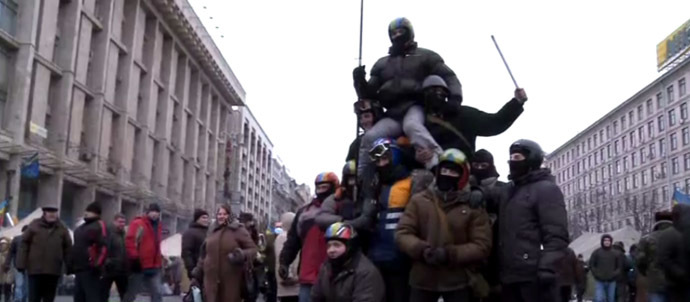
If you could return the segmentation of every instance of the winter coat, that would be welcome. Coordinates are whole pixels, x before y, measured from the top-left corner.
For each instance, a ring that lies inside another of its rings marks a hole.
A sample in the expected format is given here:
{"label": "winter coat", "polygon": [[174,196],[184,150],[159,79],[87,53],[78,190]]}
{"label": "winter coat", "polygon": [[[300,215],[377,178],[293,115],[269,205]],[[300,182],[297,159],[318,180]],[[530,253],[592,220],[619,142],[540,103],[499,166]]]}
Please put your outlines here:
{"label": "winter coat", "polygon": [[489,258],[485,266],[482,270],[485,278],[490,285],[496,285],[500,284],[499,248],[498,244],[499,240],[499,225],[498,216],[500,204],[500,201],[505,198],[509,187],[507,183],[498,180],[498,177],[489,177],[476,184],[483,192],[485,207],[491,222],[492,230],[492,240],[493,244]]}
{"label": "winter coat", "polygon": [[[498,135],[507,130],[523,112],[523,104],[515,99],[513,99],[507,103],[495,114],[487,113],[472,107],[466,106],[462,106],[456,114],[445,114],[442,116],[434,114],[428,114],[425,120],[425,126],[430,133],[443,150],[454,148],[461,150],[471,161],[475,151],[477,136],[481,136],[486,137]],[[450,104],[447,106],[454,106]]]}
{"label": "winter coat", "polygon": [[521,178],[513,180],[506,199],[501,201],[499,212],[499,241],[501,276],[502,283],[507,284],[536,281],[540,278],[555,279],[555,275],[558,269],[558,263],[568,246],[569,240],[565,206],[562,192],[556,184],[553,176],[548,169],[538,169],[530,172]]}
{"label": "winter coat", "polygon": [[109,226],[109,240],[108,253],[105,265],[105,275],[110,277],[121,276],[128,276],[128,258],[125,246],[125,231],[117,229],[115,226]]}
{"label": "winter coat", "polygon": [[396,118],[402,117],[410,106],[417,102],[422,102],[422,84],[425,78],[430,75],[438,75],[444,79],[450,92],[449,100],[458,108],[462,101],[462,92],[461,85],[456,75],[444,62],[438,54],[430,50],[416,47],[416,43],[407,48],[403,54],[393,54],[379,59],[372,68],[369,82],[355,83],[355,88],[359,97],[379,100],[382,106],[387,109],[386,115]]}
{"label": "winter coat", "polygon": [[574,286],[583,283],[585,277],[584,268],[580,264],[574,252],[571,248],[568,248],[564,257],[561,258],[559,264],[558,278],[558,282],[559,286]]}
{"label": "winter coat", "polygon": [[[8,265],[2,267],[7,267],[8,269],[1,268],[0,275],[0,284],[14,284],[14,275],[11,267]],[[8,237],[0,238],[0,242],[4,241],[5,245],[1,251],[0,249],[0,263],[7,263],[6,258],[7,260],[10,256],[11,241]]]}
{"label": "winter coat", "polygon": [[[444,201],[435,188],[431,187],[425,191],[414,195],[411,199],[397,227],[395,235],[396,242],[400,249],[404,252],[413,260],[412,269],[410,273],[410,285],[414,288],[437,292],[447,292],[465,288],[469,282],[468,271],[477,267],[489,256],[492,243],[491,225],[487,212],[482,208],[471,208],[469,204],[470,194],[469,189],[459,193],[452,199]],[[448,263],[442,266],[430,266],[424,262],[423,252],[427,247],[446,248]]]}
{"label": "winter coat", "polygon": [[636,261],[639,272],[646,277],[648,291],[654,293],[665,292],[667,286],[665,274],[663,268],[660,266],[658,248],[661,233],[665,230],[673,227],[673,223],[668,220],[662,220],[654,223],[652,233],[642,238],[638,245],[638,252],[636,257]]}
{"label": "winter coat", "polygon": [[[254,260],[257,253],[257,247],[246,228],[240,223],[235,221],[227,225],[220,225],[215,227],[210,235],[206,238],[204,247],[201,252],[199,261],[197,265],[203,273],[204,301],[213,302],[241,302],[241,288],[244,283],[244,277],[245,267]],[[238,248],[241,249],[245,259],[245,264],[236,265],[231,263],[227,256]]]}
{"label": "winter coat", "polygon": [[182,237],[182,247],[181,256],[184,262],[184,265],[189,275],[197,265],[201,248],[206,238],[208,231],[208,227],[194,222],[189,225],[189,228],[184,233]]}
{"label": "winter coat", "polygon": [[319,213],[322,202],[315,198],[311,203],[303,207],[298,210],[287,236],[287,240],[284,245],[281,253],[279,261],[281,265],[288,265],[293,262],[299,253],[300,255],[300,261],[299,280],[301,284],[314,284],[317,279],[318,272],[322,264],[326,259],[326,244],[324,236],[324,231],[317,226],[316,221],[316,217]]}
{"label": "winter coat", "polygon": [[104,223],[99,219],[94,219],[85,222],[74,230],[74,245],[71,250],[72,268],[72,272],[76,273],[93,270],[101,270],[105,263],[108,251],[107,250],[108,239],[107,230]]}
{"label": "winter coat", "polygon": [[318,280],[312,289],[311,298],[311,302],[383,302],[385,294],[385,286],[381,275],[376,267],[360,252],[356,252],[338,273],[334,273],[331,263],[327,262],[323,264],[320,270]]}
{"label": "winter coat", "polygon": [[357,157],[360,149],[361,140],[362,136],[358,135],[352,142],[349,147],[347,155],[345,161],[356,160]]}
{"label": "winter coat", "polygon": [[395,242],[395,231],[409,201],[411,196],[412,186],[412,177],[408,176],[407,177],[397,181],[391,185],[381,185],[377,206],[377,216],[380,218],[375,222],[375,227],[370,239],[368,255],[371,261],[378,265],[386,263],[396,265],[403,265],[408,263],[408,258],[399,249]]}
{"label": "winter coat", "polygon": [[162,257],[160,248],[162,232],[162,228],[160,220],[154,224],[147,216],[142,216],[134,219],[129,226],[125,240],[125,244],[129,259],[139,261],[142,269],[158,269],[162,267]]}
{"label": "winter coat", "polygon": [[68,230],[59,220],[49,225],[42,217],[34,220],[30,223],[28,228],[23,234],[16,261],[16,266],[18,270],[26,270],[27,275],[39,275],[41,274],[59,276],[63,274],[63,265],[68,268],[72,267],[70,258],[72,245],[72,240]]}
{"label": "winter coat", "polygon": [[593,252],[589,260],[589,266],[593,276],[597,281],[608,282],[617,281],[617,279],[623,270],[622,258],[620,257],[620,253],[611,246],[607,248],[603,246],[603,240],[606,236],[605,234],[602,238],[602,246]]}
{"label": "winter coat", "polygon": [[361,215],[363,208],[363,202],[356,203],[350,198],[345,196],[337,198],[335,193],[325,200],[320,209],[319,213],[316,217],[316,223],[321,229],[325,230],[333,223],[345,221],[354,227],[359,234],[369,230],[370,225],[365,225],[362,220],[356,219]]}
{"label": "winter coat", "polygon": [[682,233],[679,231],[677,222],[673,227],[666,228],[659,233],[659,239],[657,245],[657,257],[659,267],[663,270],[668,288],[674,291],[679,288],[685,288],[687,291],[687,286],[690,285],[690,273],[686,269],[688,260],[685,255],[683,237]]}

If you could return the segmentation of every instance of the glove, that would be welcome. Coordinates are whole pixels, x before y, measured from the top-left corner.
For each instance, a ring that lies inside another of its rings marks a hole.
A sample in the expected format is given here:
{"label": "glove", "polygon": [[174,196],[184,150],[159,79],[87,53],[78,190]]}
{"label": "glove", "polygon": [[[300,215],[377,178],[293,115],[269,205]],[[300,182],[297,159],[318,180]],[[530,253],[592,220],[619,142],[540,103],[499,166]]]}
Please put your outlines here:
{"label": "glove", "polygon": [[137,259],[130,259],[129,262],[129,267],[130,271],[136,273],[140,273],[142,270],[141,264],[139,260]]}
{"label": "glove", "polygon": [[289,278],[289,267],[281,264],[279,267],[278,272],[279,277],[284,280],[288,280]]}
{"label": "glove", "polygon": [[537,275],[540,286],[544,286],[548,287],[556,283],[556,274],[551,271],[542,269],[538,271]]}
{"label": "glove", "polygon": [[361,83],[366,82],[366,75],[365,66],[363,65],[355,68],[354,67],[353,74],[353,79],[355,83]]}
{"label": "glove", "polygon": [[428,264],[433,266],[437,266],[445,264],[447,261],[447,253],[445,249],[446,248],[433,248],[429,247],[425,249],[423,253],[424,261]]}
{"label": "glove", "polygon": [[237,248],[232,252],[227,255],[229,256],[227,256],[231,264],[239,265],[244,263],[245,259],[245,257],[241,249]]}

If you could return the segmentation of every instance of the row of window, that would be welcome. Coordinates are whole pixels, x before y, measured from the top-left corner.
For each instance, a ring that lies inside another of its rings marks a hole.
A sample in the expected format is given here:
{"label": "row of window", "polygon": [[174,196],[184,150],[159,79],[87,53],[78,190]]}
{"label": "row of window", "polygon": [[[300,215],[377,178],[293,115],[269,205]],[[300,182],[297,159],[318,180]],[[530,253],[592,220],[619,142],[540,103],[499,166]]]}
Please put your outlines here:
{"label": "row of window", "polygon": [[[633,127],[635,123],[643,121],[645,117],[644,112],[646,106],[646,112],[647,116],[651,116],[664,108],[663,95],[660,91],[656,96],[656,108],[654,108],[654,101],[650,98],[645,103],[637,106],[636,110],[632,110],[612,122],[612,123],[576,145],[570,150],[555,160],[556,169],[585,153],[602,144],[607,140],[611,139],[629,127]],[[668,111],[668,123],[669,127],[677,125],[677,117],[676,108],[673,108]],[[679,97],[686,96],[686,80],[683,78],[678,81],[678,89]],[[687,103],[682,103],[679,108],[681,121],[688,119],[688,107]],[[670,104],[675,101],[674,84],[667,87],[667,96]],[[660,115],[657,120],[659,131],[664,131],[665,127],[664,115]],[[653,132],[654,122],[650,121],[648,124],[648,134],[651,138]],[[638,127],[639,139],[642,140],[642,127]],[[634,139],[631,131],[630,137],[631,141]]]}

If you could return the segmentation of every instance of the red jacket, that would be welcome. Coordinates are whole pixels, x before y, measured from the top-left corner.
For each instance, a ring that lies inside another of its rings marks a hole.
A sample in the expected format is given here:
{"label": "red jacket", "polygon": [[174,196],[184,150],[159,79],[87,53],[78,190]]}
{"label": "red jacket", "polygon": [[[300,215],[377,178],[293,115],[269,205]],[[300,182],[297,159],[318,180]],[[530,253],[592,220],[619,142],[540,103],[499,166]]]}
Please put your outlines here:
{"label": "red jacket", "polygon": [[129,226],[125,239],[125,244],[128,257],[134,260],[139,260],[142,269],[162,268],[162,257],[160,248],[162,232],[161,222],[159,220],[155,232],[151,220],[146,216],[142,216],[134,219]]}

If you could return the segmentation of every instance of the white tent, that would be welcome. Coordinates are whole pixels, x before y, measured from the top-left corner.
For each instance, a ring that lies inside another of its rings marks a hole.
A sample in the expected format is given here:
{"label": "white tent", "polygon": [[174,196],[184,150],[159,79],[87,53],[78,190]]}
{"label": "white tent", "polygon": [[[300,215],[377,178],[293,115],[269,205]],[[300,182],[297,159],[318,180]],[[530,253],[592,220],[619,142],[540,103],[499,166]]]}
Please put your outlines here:
{"label": "white tent", "polygon": [[0,230],[0,237],[7,237],[12,238],[21,235],[21,229],[25,226],[30,224],[33,220],[41,217],[43,212],[40,208],[38,208],[32,212],[32,213],[21,220],[14,226],[10,227]]}
{"label": "white tent", "polygon": [[[601,246],[601,238],[604,233],[592,233],[586,232],[570,243],[572,244],[568,245],[574,250],[575,254],[583,254],[584,259],[588,259],[593,252]],[[609,233],[607,233],[613,237],[614,242],[620,241],[624,243],[627,250],[631,245],[638,243],[641,237],[641,233],[630,226],[625,227]]]}
{"label": "white tent", "polygon": [[182,234],[178,233],[169,237],[161,242],[161,252],[163,256],[170,257],[181,257]]}

